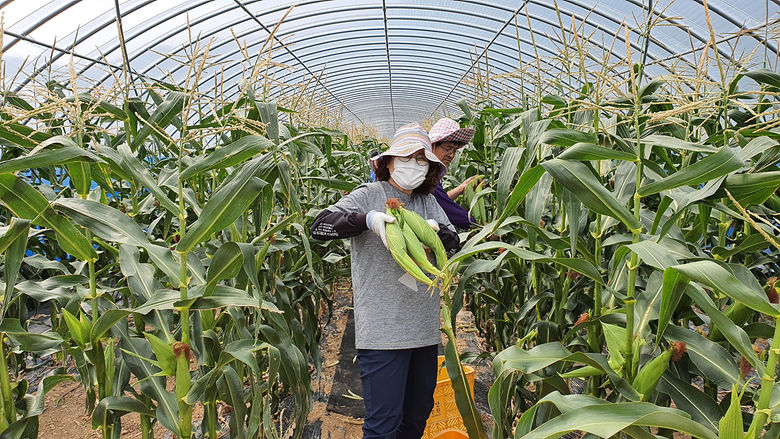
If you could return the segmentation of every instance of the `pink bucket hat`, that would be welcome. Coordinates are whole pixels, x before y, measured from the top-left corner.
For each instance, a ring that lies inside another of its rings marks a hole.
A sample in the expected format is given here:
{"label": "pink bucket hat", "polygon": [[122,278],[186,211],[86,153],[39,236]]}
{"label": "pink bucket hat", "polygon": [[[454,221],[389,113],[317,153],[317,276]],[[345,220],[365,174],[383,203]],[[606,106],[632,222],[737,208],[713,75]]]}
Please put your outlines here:
{"label": "pink bucket hat", "polygon": [[457,122],[449,118],[442,118],[437,121],[429,131],[429,136],[431,143],[435,143],[445,141],[449,141],[459,143],[467,143],[471,140],[475,133],[475,129],[471,128],[461,128]]}
{"label": "pink bucket hat", "polygon": [[381,157],[389,156],[406,157],[422,149],[427,160],[431,163],[443,167],[445,167],[432,151],[432,145],[428,135],[419,124],[415,123],[400,127],[396,132],[392,140],[388,149],[382,153],[372,158],[376,163]]}

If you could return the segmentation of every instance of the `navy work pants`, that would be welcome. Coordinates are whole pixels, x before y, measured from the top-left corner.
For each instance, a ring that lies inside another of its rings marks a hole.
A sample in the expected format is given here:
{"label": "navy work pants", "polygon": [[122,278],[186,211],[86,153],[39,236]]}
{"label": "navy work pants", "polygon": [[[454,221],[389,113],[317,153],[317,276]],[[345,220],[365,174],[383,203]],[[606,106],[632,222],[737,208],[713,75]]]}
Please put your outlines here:
{"label": "navy work pants", "polygon": [[358,354],[365,410],[363,429],[363,439],[417,439],[421,438],[434,403],[433,396],[436,384],[438,345],[433,345],[419,348],[395,350],[371,350],[359,349]]}

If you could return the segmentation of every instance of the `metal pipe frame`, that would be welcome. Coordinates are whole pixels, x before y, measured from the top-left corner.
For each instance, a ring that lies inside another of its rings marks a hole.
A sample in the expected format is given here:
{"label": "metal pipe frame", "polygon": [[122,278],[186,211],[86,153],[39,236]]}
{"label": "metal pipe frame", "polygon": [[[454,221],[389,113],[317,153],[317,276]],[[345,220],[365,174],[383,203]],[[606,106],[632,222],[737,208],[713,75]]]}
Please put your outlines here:
{"label": "metal pipe frame", "polygon": [[[66,7],[58,9],[55,13],[50,14],[42,19],[32,27],[29,31],[40,26],[67,8]],[[735,20],[720,12],[720,10],[711,8],[711,10],[720,16],[724,17],[728,21],[732,23],[739,24]],[[571,3],[587,9],[587,8],[581,4],[583,3],[572,0],[565,0]],[[143,5],[140,5],[132,10],[127,11],[126,14],[131,12],[149,3],[154,0],[151,0]],[[641,4],[635,0],[626,0],[637,6],[641,7]],[[203,4],[205,2],[201,2],[191,7],[187,9],[190,9],[197,7]],[[507,9],[496,6],[489,6],[494,9],[505,10]],[[757,36],[753,36],[761,42],[768,44],[764,40]],[[70,2],[69,7],[78,2],[79,0]],[[163,20],[155,23],[153,26],[155,26],[167,20]],[[471,3],[475,3],[479,4],[479,2],[467,1],[465,2]],[[774,3],[778,4],[778,0],[773,0]],[[308,2],[309,3],[318,3],[319,1],[314,2]],[[12,41],[11,45],[16,43]],[[701,4],[701,0],[697,1]],[[615,21],[610,16],[609,18]],[[772,46],[771,48],[773,51],[774,49]],[[604,16],[604,14],[598,14]],[[658,44],[656,41],[654,44]],[[728,56],[725,53],[724,56]],[[534,1],[533,3],[538,3]],[[700,37],[698,39],[702,40]]]}
{"label": "metal pipe frame", "polygon": [[389,92],[391,107],[393,124],[395,127],[396,123],[395,108],[393,96],[392,66],[391,62],[389,42],[388,24],[387,15],[387,8],[386,1],[382,0],[383,21],[384,25],[385,48],[386,50],[387,65],[389,82]]}
{"label": "metal pipe frame", "polygon": [[[80,71],[86,71],[96,64],[104,65],[115,70],[121,70],[121,68],[107,62],[92,57],[76,54],[72,51],[78,44],[93,36],[98,32],[111,24],[114,20],[108,20],[104,23],[99,25],[87,34],[80,37],[66,49],[54,47],[54,51],[58,53],[51,57],[44,66],[37,70],[31,77],[35,76],[44,70],[52,63],[62,56],[73,53],[73,57],[81,58],[90,63]],[[385,39],[388,77],[390,78],[394,75],[391,69],[390,37],[389,33],[392,28],[388,24],[387,9],[409,9],[427,11],[434,11],[450,13],[458,13],[465,16],[472,16],[493,21],[498,21],[478,12],[466,11],[458,11],[445,8],[422,6],[386,7],[388,6],[383,4],[383,13],[384,35]],[[6,51],[15,45],[19,41],[27,41],[37,45],[51,49],[52,45],[46,44],[25,35],[39,28],[47,22],[79,2],[81,0],[73,0],[63,5],[53,12],[48,14],[27,28],[22,34],[6,31],[5,33],[14,38],[3,50]],[[257,3],[261,0],[255,0],[242,2],[238,0],[234,0],[238,6],[242,8],[251,17],[246,20],[237,22],[240,23],[250,20],[256,20],[268,33],[268,29],[259,21],[259,17],[286,10],[288,6],[281,6],[275,9],[267,10],[257,14],[251,12],[244,6]],[[345,8],[334,11],[330,10],[326,12],[319,11],[314,13],[291,17],[286,22],[292,22],[318,16],[327,16],[327,14],[343,12],[353,12],[359,10],[367,10],[378,9],[377,7],[367,6],[357,6],[359,7]],[[651,36],[650,41],[656,46],[670,53],[669,58],[659,58],[650,52],[648,55],[651,59],[650,64],[659,64],[668,70],[664,63],[668,59],[682,59],[684,63],[688,61],[681,58],[680,54],[675,54],[667,47],[663,43],[656,40]],[[462,75],[461,80],[466,77],[468,73],[485,53],[488,53],[488,49],[493,46],[493,41],[497,41],[503,31],[522,7],[521,5],[504,25],[504,27],[495,34],[492,41],[488,44],[480,55],[471,63],[471,67]],[[190,5],[185,9],[176,13],[168,14],[167,18],[157,20],[144,28],[147,30],[160,25],[191,10],[208,2],[208,0],[192,5]],[[590,9],[580,1],[576,0],[563,0],[574,6],[582,8],[591,14],[595,14],[615,23],[618,23],[615,18],[599,11]],[[740,29],[745,29],[737,20],[725,13],[719,8],[710,5],[709,9],[713,13],[717,15]],[[327,22],[327,23],[293,29],[274,37],[279,38],[285,35],[305,31],[310,31],[317,28],[333,24],[333,22]],[[449,25],[453,25],[453,21],[447,21],[421,17],[389,17],[393,20],[409,20],[427,22],[445,22]],[[231,13],[236,11],[237,7],[223,9],[207,15],[201,18],[202,22],[226,13]],[[512,10],[496,5],[485,5],[478,1],[472,0],[462,0],[466,3],[487,7],[491,10],[510,11]],[[291,58],[297,60],[302,67],[314,76],[309,67],[300,57],[286,46],[285,47]],[[120,22],[123,17],[151,3],[154,0],[149,0],[117,15]],[[776,53],[776,48],[771,42],[765,41],[759,34],[751,34],[750,36],[761,43],[766,45],[766,47]],[[517,48],[512,49],[505,45],[497,45],[511,50],[506,53],[500,50],[493,50],[493,52],[510,59],[514,57],[508,54],[513,51],[517,54]],[[532,4],[549,9],[553,9],[550,5],[538,0],[526,0],[524,4]],[[594,27],[598,30],[607,34],[610,34],[601,24],[590,22],[587,24]],[[545,23],[551,26],[556,26],[556,24],[539,16],[532,16],[532,19]],[[707,39],[688,29],[688,33],[694,38],[705,43]],[[342,52],[319,54],[313,59],[318,60],[330,56],[341,54]],[[644,3],[639,0],[627,0],[627,2],[641,9]],[[148,79],[153,79],[146,74],[154,67],[150,66],[145,69],[143,73],[138,75]],[[505,68],[511,64],[493,59],[493,65],[500,65]],[[315,0],[303,3],[303,5],[309,5],[323,3],[327,0]],[[476,27],[472,24],[457,22],[456,26],[463,26],[472,29]],[[720,49],[718,49],[721,55],[733,62],[735,62],[731,56]],[[577,14],[559,8],[563,14],[574,16],[577,19]],[[237,23],[235,21],[229,25],[222,27],[212,33],[214,33],[222,31]],[[180,28],[166,34],[168,38],[181,32]],[[671,19],[655,11],[651,12],[659,17],[669,21]],[[119,48],[119,43],[116,46],[111,48],[105,55],[109,55]],[[146,46],[148,48],[158,45],[162,40],[158,40]],[[143,34],[143,30],[128,38],[128,41]],[[399,35],[398,38],[414,38],[410,35]],[[107,75],[98,82],[105,82],[111,75]],[[408,42],[400,42],[396,44],[414,45],[414,43]],[[520,54],[526,56],[531,56],[531,54],[521,50]],[[363,19],[359,20],[346,20],[352,23],[370,19]],[[391,78],[390,90],[391,96],[395,87],[393,87]],[[145,51],[140,51],[132,57],[136,58]],[[131,60],[124,59],[129,69]],[[780,0],[773,0],[773,4],[780,5]],[[459,34],[453,31],[446,32],[454,36]],[[251,35],[258,30],[254,30],[246,33],[246,35]],[[336,43],[343,40],[333,40],[328,43]],[[22,87],[31,79],[29,78],[19,87]],[[702,4],[702,0],[695,0],[697,4]],[[432,31],[425,29],[415,29],[418,31]],[[324,84],[320,84],[327,90],[330,89]],[[236,51],[225,56],[230,56],[235,55]],[[511,73],[511,71],[498,71],[502,73]],[[355,29],[354,33],[365,29]],[[555,39],[547,36],[551,41],[555,42]],[[455,84],[452,90],[457,88],[459,84]],[[632,29],[631,32],[637,33],[637,30]],[[26,17],[28,17],[41,9],[39,9]],[[318,35],[309,39],[321,37]],[[338,101],[339,97],[332,95]],[[348,106],[344,105],[348,112],[349,110]],[[479,27],[483,30],[487,30],[487,28]],[[485,43],[486,39],[479,39]],[[731,38],[726,38],[721,41],[725,41]],[[226,44],[230,41],[228,41],[219,44]],[[353,114],[359,121],[360,118]],[[525,30],[531,30],[517,26]],[[449,44],[454,43],[450,39]],[[544,47],[548,52],[552,51]],[[176,53],[184,49],[178,49]],[[3,5],[8,4],[7,0]],[[364,43],[368,46],[371,43]],[[600,46],[603,50],[606,47]],[[281,40],[277,40],[281,45]],[[541,47],[538,43],[536,47]],[[428,54],[432,52],[426,50]],[[316,66],[324,65],[321,63]],[[372,21],[377,19],[371,18]],[[342,31],[341,35],[345,35]],[[395,34],[392,38],[396,38]],[[428,59],[432,57],[424,57]]]}
{"label": "metal pipe frame", "polygon": [[[236,9],[231,9],[214,12],[192,22],[192,24],[198,24],[209,18],[213,18],[219,15],[229,12],[232,12]],[[162,23],[175,17],[175,14],[148,26],[133,36],[128,38],[128,41]],[[150,47],[168,39],[185,29],[181,28],[164,35],[150,45]],[[320,13],[315,14],[302,15],[288,19],[287,22],[292,22],[296,20],[302,20],[321,15]],[[339,10],[345,12],[367,9],[375,9],[370,7],[358,7]],[[226,29],[236,23],[234,22],[209,33],[205,37],[212,35],[215,33]],[[433,21],[429,19],[424,20],[417,17],[404,17],[403,20],[414,20]],[[474,28],[473,24],[465,23],[459,23],[467,28]],[[265,14],[286,10],[286,8],[282,7]],[[316,4],[325,0],[318,0],[305,3],[307,4]],[[321,26],[321,25],[304,28],[302,30],[309,30]],[[155,64],[142,71],[147,74]],[[360,19],[358,20],[344,20],[347,22],[361,21],[367,19]],[[302,29],[295,29],[287,32],[291,33],[300,31]],[[452,23],[442,20],[432,20],[450,24]],[[484,27],[480,29],[488,32],[492,30]],[[448,32],[455,36],[460,36],[460,34],[453,32]],[[513,51],[517,49],[503,45],[508,49]],[[256,30],[244,34],[243,36],[256,32]],[[547,24],[552,26],[556,24],[548,21]],[[193,7],[201,6],[204,3],[200,3]],[[131,57],[131,61],[137,57],[138,55]],[[551,50],[546,50],[550,53],[555,53]],[[372,18],[368,20],[374,21],[376,19]],[[286,35],[280,33],[280,37]],[[237,49],[231,55],[237,53]],[[466,14],[471,15],[479,16],[476,14]],[[334,24],[330,22],[325,25]],[[529,52],[524,54],[530,56]],[[109,53],[115,49],[107,51]],[[103,80],[108,79],[105,76]],[[452,12],[447,10],[447,12]]]}
{"label": "metal pipe frame", "polygon": [[[265,30],[268,32],[277,43],[282,44],[278,36],[272,34],[272,32],[250,11],[246,8],[240,0],[234,0],[234,2]],[[286,45],[284,48],[298,63],[314,77],[314,74],[305,63],[298,58]],[[339,97],[334,94],[329,90],[328,86],[321,82],[321,80],[316,76],[315,79],[336,101],[340,102]],[[354,116],[357,120],[362,122],[360,117],[352,111],[348,106],[342,104],[346,110]]]}
{"label": "metal pipe frame", "polygon": [[[314,25],[308,27],[289,30],[285,33],[281,33],[280,37],[293,33],[297,33],[301,31],[308,31],[319,27],[345,23],[353,23],[361,21],[376,21],[376,18],[359,18],[334,21],[330,21],[326,23]],[[435,22],[450,25],[454,24],[451,20],[436,19],[432,18],[408,17],[402,17],[397,20],[414,21]],[[463,22],[454,22],[458,25],[468,29],[479,29],[491,34],[493,29],[475,25],[471,23]],[[321,14],[312,14],[297,16],[286,21],[288,23],[296,21],[319,16]],[[557,53],[552,49],[547,48],[544,44],[537,44],[537,47],[541,47],[545,52],[554,56]],[[436,30],[440,33],[449,34],[459,39],[463,34],[452,31],[447,31]],[[499,46],[507,49],[511,53],[516,53],[517,47],[500,44]],[[538,20],[550,26],[555,27],[558,25],[550,20],[543,20],[538,17],[534,17]],[[236,36],[240,38],[248,36],[257,31],[252,30]],[[227,25],[206,35],[207,37],[227,28],[231,25]],[[420,32],[421,28],[406,28],[413,32]],[[474,38],[484,43],[489,41],[483,38],[475,37]],[[597,28],[603,32],[607,33],[607,30],[599,25]],[[534,57],[530,52],[522,52],[525,56]],[[594,56],[588,54],[589,58],[595,61],[599,61]],[[231,56],[238,52],[238,48],[227,55]],[[636,50],[640,50],[638,45],[631,43]],[[560,43],[561,41],[550,37],[550,40]],[[529,45],[531,44],[529,40],[521,40]],[[367,9],[364,7],[354,8],[357,10]],[[422,31],[433,32],[434,30],[426,29]],[[164,36],[161,41],[171,37],[169,36]],[[343,36],[345,33],[341,31],[337,33]],[[318,0],[314,2],[309,3],[317,3],[325,0]],[[350,10],[338,10],[337,12],[348,11]],[[606,47],[598,46],[600,47],[606,51]],[[334,40],[331,42],[337,42],[342,40]],[[146,72],[152,67],[143,70]],[[357,29],[358,32],[364,29]],[[476,15],[474,14],[464,14],[467,15]],[[510,58],[510,55],[504,55]],[[179,32],[171,32],[174,34]],[[512,37],[513,41],[516,38]],[[427,8],[432,10],[433,8]],[[531,30],[523,28],[525,30]]]}
{"label": "metal pipe frame", "polygon": [[[64,50],[59,50],[57,55],[52,56],[42,67],[38,69],[27,79],[20,84],[16,89],[17,92],[26,85],[32,77],[47,69],[49,65],[56,61],[63,56],[71,53],[77,45],[90,38],[114,22],[111,20],[106,20],[105,22],[97,26],[92,30],[78,38]],[[146,2],[138,5],[125,12],[125,15],[136,11],[154,1],[155,0],[147,0]],[[96,60],[94,57],[81,57],[98,64],[107,65],[106,62]],[[45,21],[41,21],[34,26],[36,29],[54,16],[48,17]],[[105,82],[111,76],[107,75],[97,82],[99,83]],[[81,1],[82,0],[75,0],[68,5],[68,8]],[[16,44],[17,41],[12,41],[8,47],[9,48]],[[51,48],[51,44],[41,43],[43,46]],[[119,48],[119,44],[115,48],[107,53],[110,53]],[[85,69],[90,67],[93,65],[88,65]],[[67,8],[62,8],[61,12]],[[10,35],[12,33],[4,32]],[[7,50],[4,47],[4,52]]]}
{"label": "metal pipe frame", "polygon": [[[322,26],[339,23],[361,21],[375,21],[377,18],[362,18],[360,19],[353,19],[331,22],[321,25],[315,25],[308,27],[291,30],[287,33],[292,33],[309,30]],[[293,22],[297,20],[304,20],[322,15],[321,13],[312,13],[310,14],[297,16],[287,20],[286,23]],[[403,17],[403,20],[429,21],[440,22],[452,25],[452,21],[429,19],[422,19],[418,17]],[[404,8],[412,9],[431,10],[449,12],[453,11],[440,8],[408,6]],[[333,12],[348,12],[354,10],[359,10],[372,9],[374,8],[361,6],[349,9],[341,9]],[[464,27],[471,28],[478,28],[487,32],[492,30],[484,27],[474,26],[473,24],[460,22]],[[621,23],[605,14],[599,13],[595,13],[617,24]],[[558,27],[556,23],[546,20],[542,20],[538,17],[533,17],[536,19],[554,27]],[[205,36],[210,36],[217,32],[224,30],[230,26],[230,24],[208,34]],[[670,49],[663,45],[658,43],[654,43],[665,50],[669,53],[675,53]],[[595,25],[591,23],[591,25],[603,32],[608,33],[606,29],[599,25]],[[474,13],[465,13],[461,12],[462,15],[469,15],[484,18],[484,16]],[[535,1],[533,3],[549,9],[549,5]],[[179,32],[174,31],[159,40],[164,40]],[[305,3],[306,4],[313,4],[321,2],[325,0],[318,0]],[[637,44],[631,44],[637,51],[642,50]],[[252,31],[239,35],[239,37],[247,36],[255,31]],[[504,46],[513,51],[517,49],[508,46]],[[279,12],[282,8],[267,13]],[[460,36],[460,34],[453,32],[449,32],[454,35]],[[580,3],[574,3],[579,6],[585,8]],[[524,52],[525,55],[531,56],[531,53]],[[635,30],[631,30],[632,33],[639,33]],[[554,53],[552,50],[546,50],[550,53]],[[414,31],[419,31],[419,29],[411,29]],[[485,43],[487,40],[481,39]],[[569,13],[564,10],[563,13]],[[281,37],[286,34],[280,34]],[[617,38],[621,41],[624,39]],[[530,44],[526,39],[526,43]],[[339,33],[343,35],[344,32]],[[525,30],[531,30],[523,28]]]}

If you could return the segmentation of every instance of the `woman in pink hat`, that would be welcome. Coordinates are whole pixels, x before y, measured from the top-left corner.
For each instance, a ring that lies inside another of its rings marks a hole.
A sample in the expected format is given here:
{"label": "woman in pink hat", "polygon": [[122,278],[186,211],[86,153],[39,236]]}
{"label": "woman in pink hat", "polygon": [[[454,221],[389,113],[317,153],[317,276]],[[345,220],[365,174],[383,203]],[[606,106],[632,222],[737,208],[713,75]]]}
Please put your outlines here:
{"label": "woman in pink hat", "polygon": [[[457,150],[467,144],[474,137],[475,130],[471,128],[461,128],[457,122],[448,118],[442,118],[435,123],[429,132],[429,137],[432,144],[432,151],[444,166],[449,166]],[[448,192],[444,190],[440,180],[435,186],[433,194],[452,224],[461,229],[469,229],[475,222],[473,218],[469,216],[467,211],[454,201],[459,196],[463,193],[466,187],[476,176],[472,176]]]}
{"label": "woman in pink hat", "polygon": [[377,181],[361,185],[319,214],[311,228],[311,235],[319,240],[350,238],[351,266],[355,324],[355,340],[361,374],[362,394],[366,411],[363,426],[363,438],[421,438],[433,403],[433,394],[436,384],[438,347],[441,342],[439,294],[427,292],[427,286],[416,281],[396,264],[385,244],[385,224],[396,220],[385,212],[385,201],[396,197],[407,208],[421,215],[438,234],[449,253],[459,249],[458,235],[431,193],[446,168],[432,151],[428,134],[417,124],[400,128],[396,133],[387,151],[373,158]]}

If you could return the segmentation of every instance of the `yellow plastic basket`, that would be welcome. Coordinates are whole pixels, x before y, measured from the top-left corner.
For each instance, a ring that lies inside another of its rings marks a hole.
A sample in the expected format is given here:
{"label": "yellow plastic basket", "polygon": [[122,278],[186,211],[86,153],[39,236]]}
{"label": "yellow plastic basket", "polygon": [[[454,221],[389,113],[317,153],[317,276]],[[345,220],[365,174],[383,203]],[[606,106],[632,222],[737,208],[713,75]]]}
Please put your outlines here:
{"label": "yellow plastic basket", "polygon": [[[428,419],[422,439],[456,439],[467,438],[465,426],[456,405],[454,394],[446,368],[444,366],[444,356],[438,356],[438,367],[437,384],[434,393],[434,406]],[[471,367],[464,364],[464,369],[473,399],[474,389],[475,370]]]}

